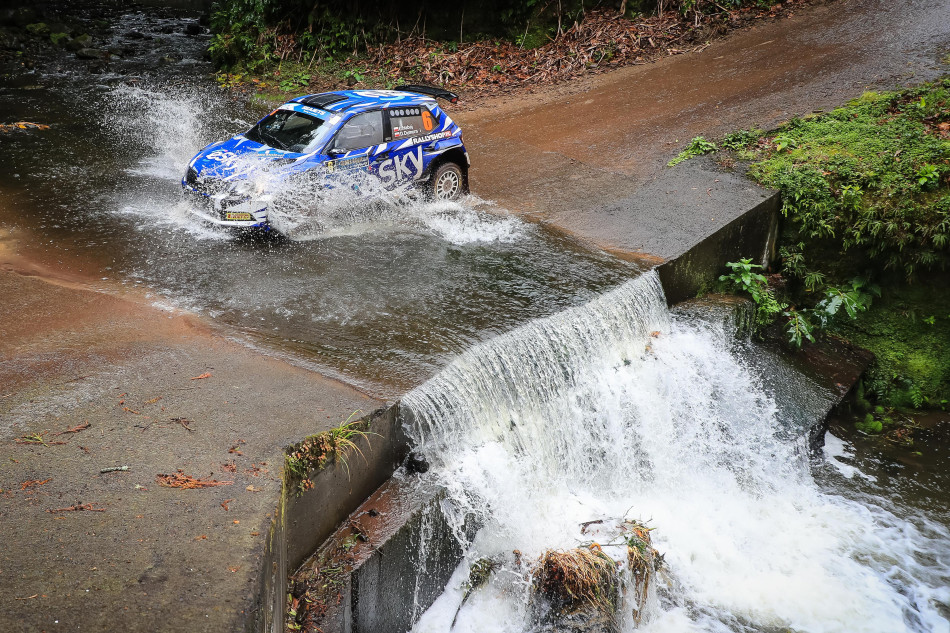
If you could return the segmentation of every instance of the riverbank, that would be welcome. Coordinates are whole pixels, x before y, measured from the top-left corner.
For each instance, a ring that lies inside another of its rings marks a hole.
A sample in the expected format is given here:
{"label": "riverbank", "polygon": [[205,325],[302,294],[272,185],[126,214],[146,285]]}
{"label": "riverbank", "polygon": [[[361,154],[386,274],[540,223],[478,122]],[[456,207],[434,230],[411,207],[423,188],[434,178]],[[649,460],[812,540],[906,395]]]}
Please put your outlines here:
{"label": "riverbank", "polygon": [[[271,29],[238,18],[244,8],[235,6],[218,13],[212,23],[211,55],[219,67],[218,80],[224,86],[277,101],[292,93],[353,89],[390,89],[402,83],[423,83],[445,86],[461,94],[468,105],[502,93],[532,91],[585,76],[596,75],[627,66],[649,64],[667,57],[698,52],[732,32],[788,17],[820,0],[788,0],[778,3],[739,2],[729,10],[711,2],[701,7],[666,5],[667,11],[625,13],[601,9],[572,13],[567,23],[544,26],[527,19],[526,32],[515,38],[475,36],[475,41],[428,40],[424,30],[392,33],[393,43],[364,43],[366,48],[347,53],[344,46],[316,45],[311,54],[304,42],[318,41],[310,24],[305,32],[285,32],[283,24]],[[349,25],[341,22],[332,32],[345,31]],[[265,43],[274,37],[274,46]]]}
{"label": "riverbank", "polygon": [[770,132],[748,131],[727,135],[721,142],[720,165],[749,159],[749,175],[758,182],[781,190],[786,221],[778,246],[783,259],[775,269],[784,275],[777,292],[790,307],[789,328],[794,320],[808,337],[823,327],[873,352],[877,358],[864,381],[858,403],[864,403],[859,426],[867,432],[878,432],[897,423],[882,410],[874,413],[867,401],[897,410],[946,409],[950,398],[950,304],[947,299],[950,233],[950,79],[945,79],[891,92],[868,92],[825,114],[796,119]]}

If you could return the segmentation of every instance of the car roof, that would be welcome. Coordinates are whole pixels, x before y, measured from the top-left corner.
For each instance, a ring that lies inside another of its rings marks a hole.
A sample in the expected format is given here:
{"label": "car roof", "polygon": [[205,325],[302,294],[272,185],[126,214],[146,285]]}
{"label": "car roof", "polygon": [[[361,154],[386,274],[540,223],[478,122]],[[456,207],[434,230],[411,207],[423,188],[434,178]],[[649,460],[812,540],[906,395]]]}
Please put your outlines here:
{"label": "car roof", "polygon": [[347,90],[301,96],[291,100],[290,103],[298,103],[315,107],[331,112],[342,113],[358,112],[383,106],[390,107],[401,107],[431,104],[436,102],[432,97],[416,93],[392,90]]}

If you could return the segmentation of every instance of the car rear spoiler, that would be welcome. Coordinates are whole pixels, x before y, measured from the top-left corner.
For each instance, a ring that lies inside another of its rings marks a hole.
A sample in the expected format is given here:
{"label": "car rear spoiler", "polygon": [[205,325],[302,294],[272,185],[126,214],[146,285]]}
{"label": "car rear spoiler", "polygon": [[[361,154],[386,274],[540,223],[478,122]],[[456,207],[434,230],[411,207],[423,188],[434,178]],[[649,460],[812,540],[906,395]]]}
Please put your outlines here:
{"label": "car rear spoiler", "polygon": [[458,102],[459,96],[454,93],[441,88],[421,85],[410,84],[396,87],[395,90],[411,92],[422,94],[438,98],[445,99],[454,104]]}

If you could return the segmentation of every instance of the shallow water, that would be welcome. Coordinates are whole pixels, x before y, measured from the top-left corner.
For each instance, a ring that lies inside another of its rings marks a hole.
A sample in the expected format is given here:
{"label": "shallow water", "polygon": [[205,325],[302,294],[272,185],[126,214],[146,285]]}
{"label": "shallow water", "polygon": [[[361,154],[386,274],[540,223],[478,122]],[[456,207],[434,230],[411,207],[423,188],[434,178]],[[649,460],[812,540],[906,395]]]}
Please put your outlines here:
{"label": "shallow water", "polygon": [[[263,112],[227,97],[200,75],[208,69],[199,62],[136,75],[118,65],[102,75],[88,75],[68,65],[56,73],[25,76],[0,90],[0,109],[10,120],[39,120],[52,129],[0,138],[1,225],[17,239],[19,249],[28,256],[80,272],[103,283],[142,288],[156,303],[192,310],[228,327],[231,334],[260,348],[343,377],[382,397],[393,397],[424,380],[452,356],[484,337],[584,301],[635,274],[635,268],[519,220],[475,197],[455,203],[424,203],[406,196],[337,194],[311,202],[308,191],[296,191],[294,211],[276,214],[275,223],[290,239],[245,239],[201,222],[181,196],[179,181],[191,156],[207,143],[247,129]],[[115,29],[147,31],[139,16],[125,16],[128,23]],[[182,53],[187,60],[200,57],[200,44],[188,40],[194,51]]]}

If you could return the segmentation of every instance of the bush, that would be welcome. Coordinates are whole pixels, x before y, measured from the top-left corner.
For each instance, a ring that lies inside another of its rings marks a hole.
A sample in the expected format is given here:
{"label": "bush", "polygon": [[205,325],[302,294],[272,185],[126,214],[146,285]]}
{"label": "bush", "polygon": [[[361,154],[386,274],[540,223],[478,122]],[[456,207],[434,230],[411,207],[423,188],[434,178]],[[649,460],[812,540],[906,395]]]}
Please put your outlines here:
{"label": "bush", "polygon": [[749,174],[764,184],[781,190],[784,214],[793,222],[803,241],[832,240],[841,250],[854,252],[858,259],[866,258],[881,271],[894,271],[911,280],[922,272],[945,269],[950,260],[947,247],[950,231],[950,78],[921,87],[892,93],[865,93],[862,97],[823,116],[794,120],[767,135],[753,150],[755,159]]}

